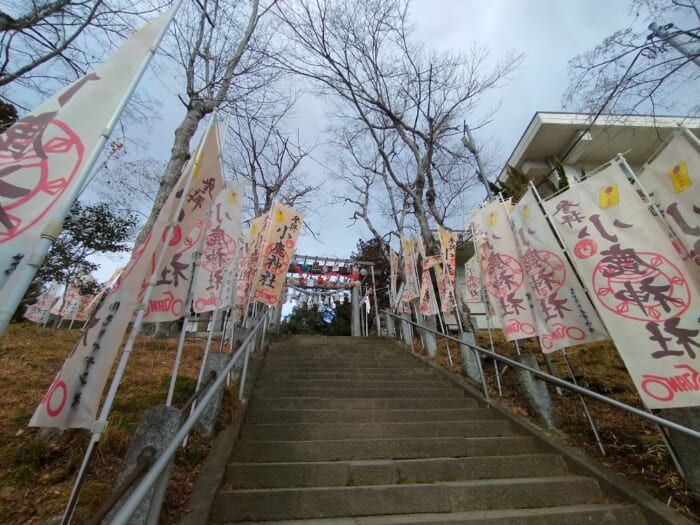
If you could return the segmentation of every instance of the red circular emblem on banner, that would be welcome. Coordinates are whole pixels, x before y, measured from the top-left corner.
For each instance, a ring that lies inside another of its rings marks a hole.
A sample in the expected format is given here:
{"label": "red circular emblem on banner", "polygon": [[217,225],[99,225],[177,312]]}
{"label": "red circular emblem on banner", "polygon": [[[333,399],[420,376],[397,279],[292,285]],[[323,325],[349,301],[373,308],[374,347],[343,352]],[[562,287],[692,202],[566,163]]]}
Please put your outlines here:
{"label": "red circular emblem on banner", "polygon": [[15,124],[0,136],[0,243],[8,242],[33,226],[47,214],[70,185],[83,162],[84,156],[84,147],[81,140],[67,124],[53,118],[54,112],[26,117]]}
{"label": "red circular emblem on banner", "polygon": [[574,247],[574,254],[577,258],[582,259],[586,259],[593,256],[597,253],[597,246],[595,242],[591,239],[585,239],[578,241]]}
{"label": "red circular emblem on banner", "polygon": [[523,269],[519,261],[508,255],[495,253],[488,259],[488,277],[486,283],[486,287],[490,295],[497,298],[506,297],[521,287],[524,280],[524,274]]}
{"label": "red circular emblem on banner", "polygon": [[560,289],[564,284],[566,277],[566,268],[561,257],[552,252],[543,250],[528,250],[523,257],[523,262],[525,266],[531,286],[538,298],[546,298]]}
{"label": "red circular emblem on banner", "polygon": [[649,252],[636,252],[633,259],[626,254],[624,260],[621,256],[612,261],[603,258],[595,267],[592,277],[593,291],[605,308],[622,317],[645,322],[658,322],[679,316],[689,308],[691,300],[689,287],[681,270],[661,254]]}

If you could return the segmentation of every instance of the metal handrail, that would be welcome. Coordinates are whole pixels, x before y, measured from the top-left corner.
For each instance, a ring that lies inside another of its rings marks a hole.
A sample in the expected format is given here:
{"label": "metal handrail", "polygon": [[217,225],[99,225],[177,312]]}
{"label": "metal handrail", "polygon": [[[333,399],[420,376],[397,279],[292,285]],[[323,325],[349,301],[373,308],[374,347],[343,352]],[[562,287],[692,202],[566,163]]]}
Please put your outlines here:
{"label": "metal handrail", "polygon": [[559,378],[527,366],[519,362],[491,351],[423,326],[409,319],[397,315],[385,309],[385,313],[400,321],[409,323],[419,328],[469,347],[483,355],[514,367],[522,369],[545,381],[615,407],[636,415],[657,424],[693,437],[700,439],[700,432],[619,401]]}
{"label": "metal handrail", "polygon": [[137,458],[137,462],[133,470],[129,473],[121,484],[98,509],[93,516],[83,523],[83,525],[99,525],[112,509],[137,480],[150,468],[156,458],[157,452],[154,447],[148,446],[141,451]]}
{"label": "metal handrail", "polygon": [[[162,473],[170,463],[181,444],[195,425],[204,412],[214,395],[226,380],[228,375],[240,359],[245,356],[246,360],[259,330],[264,326],[272,311],[268,311],[260,319],[253,328],[238,350],[218,376],[215,382],[206,392],[200,402],[162,453],[114,517],[111,524],[126,524],[146,496],[148,492]],[[245,370],[241,375],[241,384],[245,384]]]}
{"label": "metal handrail", "polygon": [[186,402],[181,409],[181,413],[185,413],[189,411],[192,405],[197,401],[199,397],[202,393],[217,377],[217,373],[215,370],[211,370],[208,377],[192,395]]}

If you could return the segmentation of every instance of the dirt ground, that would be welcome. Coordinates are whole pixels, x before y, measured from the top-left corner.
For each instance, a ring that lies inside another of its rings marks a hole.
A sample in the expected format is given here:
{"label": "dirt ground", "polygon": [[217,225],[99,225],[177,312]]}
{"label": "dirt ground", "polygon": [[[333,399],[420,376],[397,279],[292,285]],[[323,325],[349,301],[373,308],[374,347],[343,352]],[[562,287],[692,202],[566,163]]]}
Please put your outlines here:
{"label": "dirt ground", "polygon": [[[58,523],[63,513],[90,436],[87,430],[72,430],[61,432],[48,432],[26,426],[39,401],[80,335],[80,330],[46,329],[28,323],[10,326],[0,343],[0,523],[17,524],[35,524]],[[132,353],[109,419],[109,425],[96,450],[76,510],[74,523],[80,523],[92,515],[112,489],[121,461],[127,450],[130,439],[145,408],[165,404],[177,342],[173,339],[157,341],[142,336],[138,341]],[[176,457],[161,519],[162,524],[176,523],[186,508],[187,501],[202,461],[208,453],[210,445],[195,433]],[[194,391],[204,348],[204,340],[191,340],[186,343],[176,385],[173,406],[181,407]],[[238,411],[234,384],[226,391],[222,422],[231,420]]]}

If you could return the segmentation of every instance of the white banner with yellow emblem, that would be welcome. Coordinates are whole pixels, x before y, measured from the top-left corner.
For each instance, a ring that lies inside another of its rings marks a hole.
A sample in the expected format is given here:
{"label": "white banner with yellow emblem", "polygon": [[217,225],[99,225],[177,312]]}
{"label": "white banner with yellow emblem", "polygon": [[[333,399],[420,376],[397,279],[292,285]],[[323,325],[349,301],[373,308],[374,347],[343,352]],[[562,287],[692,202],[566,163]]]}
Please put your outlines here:
{"label": "white banner with yellow emblem", "polygon": [[700,337],[699,306],[700,294],[697,281],[687,278],[680,258],[668,237],[638,195],[617,163],[613,163],[584,182],[571,185],[568,190],[545,203],[546,210],[552,218],[569,251],[582,279],[590,291],[600,314],[621,355],[646,406],[657,409],[700,405]]}

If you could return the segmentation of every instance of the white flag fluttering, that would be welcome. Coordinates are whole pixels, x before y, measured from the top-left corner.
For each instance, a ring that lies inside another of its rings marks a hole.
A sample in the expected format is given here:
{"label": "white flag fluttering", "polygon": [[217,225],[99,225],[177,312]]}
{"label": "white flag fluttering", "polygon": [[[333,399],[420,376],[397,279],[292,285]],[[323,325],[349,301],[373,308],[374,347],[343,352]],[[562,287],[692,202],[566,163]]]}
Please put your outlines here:
{"label": "white flag fluttering", "polygon": [[482,288],[480,271],[478,263],[478,257],[474,256],[465,263],[465,301],[472,304],[477,303],[482,303],[481,290]]}
{"label": "white flag fluttering", "polygon": [[401,236],[402,255],[404,267],[404,274],[406,281],[403,287],[403,291],[400,297],[400,302],[407,303],[414,299],[419,298],[420,294],[420,286],[417,273],[417,266],[414,248],[415,243],[411,240]]}
{"label": "white flag fluttering", "polygon": [[[194,253],[201,244],[200,240],[205,234],[206,216],[215,198],[225,188],[221,170],[219,147],[218,126],[210,126],[206,135],[203,139],[199,161],[193,167],[193,182],[172,239],[166,251],[162,268],[155,269],[156,258],[152,258],[152,264],[144,275],[149,276],[158,269],[159,275],[152,292],[144,318],[144,322],[164,322],[177,320],[185,314],[185,304],[193,269]],[[142,289],[146,287],[145,280]]]}
{"label": "white flag fluttering", "polygon": [[293,259],[296,251],[296,245],[303,223],[304,216],[299,212],[280,203],[275,203],[270,211],[269,216],[269,222],[260,255],[258,269],[253,287],[253,299],[269,306],[278,306],[279,304],[290,263]]}
{"label": "white flag fluttering", "polygon": [[439,254],[438,256],[423,257],[423,263],[419,304],[419,310],[421,314],[428,316],[438,314],[438,309],[437,302],[435,298],[434,291],[430,271],[431,267],[435,269],[436,274],[440,275],[442,272],[441,264],[442,258]]}
{"label": "white flag fluttering", "polygon": [[[167,239],[171,248],[181,241],[181,231],[191,229],[203,212],[197,206],[200,197],[212,187],[212,191],[217,190],[217,185],[212,186],[208,177],[199,174],[203,159],[204,147],[200,144],[160,212],[153,228],[142,245],[135,250],[129,263],[117,282],[87,323],[82,336],[56,376],[37,408],[29,424],[33,426],[61,428],[91,428],[97,417],[99,402],[127,326],[133,318],[133,312],[142,301],[147,279],[151,276],[154,265]],[[181,211],[177,214],[180,202],[184,202]],[[213,135],[210,130],[203,140]],[[170,238],[169,231],[172,226],[174,231]]]}
{"label": "white flag fluttering", "polygon": [[688,279],[681,269],[683,264],[667,236],[636,193],[617,163],[612,164],[583,183],[571,185],[570,190],[544,203],[568,248],[583,280],[589,288],[598,306],[598,310],[623,359],[642,398],[649,408],[667,408],[700,405],[700,385],[697,358],[700,348],[698,313],[699,289],[694,279]]}
{"label": "white flag fluttering", "polygon": [[399,255],[391,249],[390,252],[390,300],[391,306],[394,310],[398,305],[398,292],[397,285],[398,281],[399,265]]}
{"label": "white flag fluttering", "polygon": [[24,317],[29,320],[36,323],[44,323],[46,320],[55,301],[60,285],[56,281],[52,281],[47,290],[47,291],[40,295],[35,303],[27,307]]}
{"label": "white flag fluttering", "polygon": [[208,220],[208,224],[196,277],[193,284],[192,307],[195,313],[201,313],[223,307],[230,299],[230,293],[224,294],[225,282],[232,281],[235,274],[234,264],[238,265],[239,248],[238,244],[241,234],[241,217],[244,188],[243,184],[236,182],[227,182],[225,189],[220,192],[213,204]]}
{"label": "white flag fluttering", "polygon": [[495,201],[472,213],[472,220],[477,224],[473,230],[483,232],[476,241],[484,285],[503,327],[505,338],[509,341],[535,336],[536,332],[535,322],[526,296],[527,290],[525,271],[521,262],[514,236],[512,232],[505,203]]}
{"label": "white flag fluttering", "polygon": [[580,285],[569,262],[561,252],[559,245],[551,230],[532,190],[531,188],[514,208],[511,217],[532,296],[532,306],[542,351],[547,353],[567,347],[606,339],[607,335],[596,313],[590,304],[583,289]]}
{"label": "white flag fluttering", "polygon": [[[121,107],[123,100],[149,52],[169,21],[173,13],[169,10],[131,36],[108,61],[47,100],[0,135],[0,172],[3,182],[0,192],[0,288],[13,281],[6,279],[34,250],[44,229],[53,221],[62,222],[65,212],[69,208],[88,174],[84,168],[113,116]],[[69,194],[71,202],[64,202]]]}
{"label": "white flag fluttering", "polygon": [[639,176],[639,181],[664,212],[666,219],[697,266],[700,266],[700,153],[698,149],[697,140],[689,130],[679,130],[670,142],[653,161],[647,164]]}

